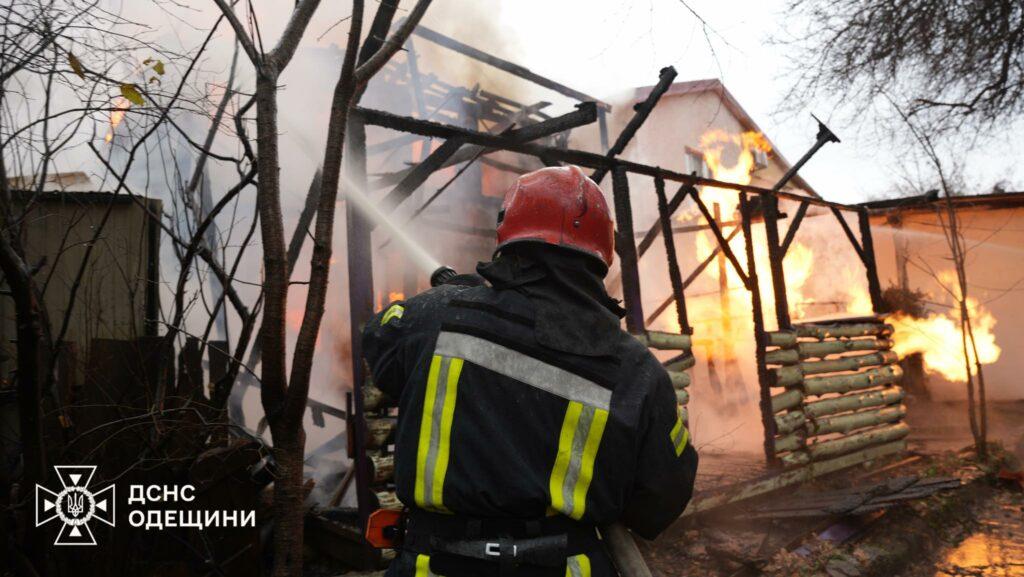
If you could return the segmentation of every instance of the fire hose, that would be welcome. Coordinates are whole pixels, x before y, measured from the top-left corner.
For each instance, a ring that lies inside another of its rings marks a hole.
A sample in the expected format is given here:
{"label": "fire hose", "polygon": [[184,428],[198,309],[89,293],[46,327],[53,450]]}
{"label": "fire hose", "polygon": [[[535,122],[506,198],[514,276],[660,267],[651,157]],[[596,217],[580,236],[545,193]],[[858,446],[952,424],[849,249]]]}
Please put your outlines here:
{"label": "fire hose", "polygon": [[[625,527],[618,523],[614,523],[600,528],[600,532],[607,552],[615,565],[621,577],[653,577],[631,534]],[[430,283],[433,288],[450,282],[458,276],[457,272],[452,268],[447,266],[439,266],[430,276]]]}

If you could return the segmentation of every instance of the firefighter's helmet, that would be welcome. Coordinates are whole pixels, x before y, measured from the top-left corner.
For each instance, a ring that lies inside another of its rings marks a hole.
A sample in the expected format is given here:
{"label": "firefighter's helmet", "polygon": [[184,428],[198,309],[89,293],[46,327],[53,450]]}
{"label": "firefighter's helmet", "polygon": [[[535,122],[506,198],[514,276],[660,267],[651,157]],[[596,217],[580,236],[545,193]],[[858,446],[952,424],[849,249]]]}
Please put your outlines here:
{"label": "firefighter's helmet", "polygon": [[512,243],[528,241],[540,242],[572,249],[594,256],[610,267],[614,256],[614,225],[604,197],[599,187],[576,166],[543,168],[519,177],[506,193],[498,219],[497,236],[498,250]]}

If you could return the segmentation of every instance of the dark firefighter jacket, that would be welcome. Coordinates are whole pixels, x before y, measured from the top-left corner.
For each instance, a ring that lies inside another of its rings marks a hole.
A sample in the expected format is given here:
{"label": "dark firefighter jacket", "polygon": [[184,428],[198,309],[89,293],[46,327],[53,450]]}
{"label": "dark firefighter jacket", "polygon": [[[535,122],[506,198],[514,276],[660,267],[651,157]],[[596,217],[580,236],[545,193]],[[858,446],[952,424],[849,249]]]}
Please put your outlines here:
{"label": "dark firefighter jacket", "polygon": [[[399,401],[395,479],[399,499],[411,509],[474,518],[534,519],[560,515],[593,527],[619,521],[643,537],[653,539],[681,514],[690,497],[698,459],[678,414],[673,388],[663,367],[641,343],[620,329],[615,305],[604,292],[600,272],[584,259],[556,250],[524,251],[522,257],[502,257],[477,269],[492,286],[440,286],[385,308],[364,329],[364,353],[378,387]],[[615,575],[607,557],[596,544],[568,552],[566,575]],[[390,576],[429,576],[429,553],[404,551],[392,565]]]}

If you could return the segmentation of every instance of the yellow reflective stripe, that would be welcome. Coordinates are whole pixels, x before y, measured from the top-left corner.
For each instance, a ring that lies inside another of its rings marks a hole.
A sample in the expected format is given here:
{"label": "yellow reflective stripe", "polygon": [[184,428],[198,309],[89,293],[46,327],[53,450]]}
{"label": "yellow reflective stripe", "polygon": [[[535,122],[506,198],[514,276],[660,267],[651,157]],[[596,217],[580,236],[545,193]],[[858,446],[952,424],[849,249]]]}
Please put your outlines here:
{"label": "yellow reflective stripe", "polygon": [[569,402],[563,422],[562,428],[560,433],[558,451],[549,484],[549,489],[551,497],[551,507],[556,510],[564,512],[565,506],[563,487],[568,467],[572,454],[572,447],[574,435],[583,405],[577,402]]}
{"label": "yellow reflective stripe", "polygon": [[404,307],[398,304],[394,304],[385,313],[382,318],[380,323],[382,326],[387,324],[391,320],[395,318],[402,319],[404,312]]}
{"label": "yellow reflective stripe", "polygon": [[568,557],[565,576],[568,577],[591,577],[591,565],[588,556],[584,554]]}
{"label": "yellow reflective stripe", "polygon": [[427,555],[418,554],[416,558],[416,570],[415,577],[437,577],[431,572],[429,567],[430,557]]}
{"label": "yellow reflective stripe", "polygon": [[425,492],[426,470],[427,459],[429,452],[433,413],[437,385],[442,359],[440,355],[434,355],[429,370],[425,395],[418,445],[415,489],[413,495],[418,506],[423,507],[427,505]]}
{"label": "yellow reflective stripe", "polygon": [[[586,497],[593,475],[594,464],[608,416],[608,412],[600,409],[596,409],[586,439],[581,467],[573,493],[574,508],[571,517],[578,520],[582,518],[586,507]],[[582,431],[577,431],[577,434],[582,434]]]}
{"label": "yellow reflective stripe", "polygon": [[677,416],[677,421],[670,433],[670,440],[672,441],[677,458],[683,452],[689,439],[689,432],[683,423],[681,416]]}
{"label": "yellow reflective stripe", "polygon": [[549,484],[549,490],[551,497],[551,508],[577,520],[582,518],[586,510],[586,497],[593,477],[595,461],[608,417],[608,411],[584,405],[580,403],[571,401],[568,405],[559,438],[559,445]]}
{"label": "yellow reflective stripe", "polygon": [[458,382],[463,365],[463,359],[453,358],[449,362],[447,373],[447,384],[443,404],[439,445],[432,486],[433,496],[432,502],[435,506],[443,508],[443,486],[450,455],[450,437],[455,408]]}

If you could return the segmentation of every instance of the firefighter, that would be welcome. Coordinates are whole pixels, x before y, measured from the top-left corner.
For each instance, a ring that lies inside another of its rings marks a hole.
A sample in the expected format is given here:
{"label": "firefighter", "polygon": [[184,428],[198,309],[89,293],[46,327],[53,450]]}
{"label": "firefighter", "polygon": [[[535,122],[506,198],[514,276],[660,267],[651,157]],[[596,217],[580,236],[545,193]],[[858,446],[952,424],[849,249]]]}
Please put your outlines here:
{"label": "firefighter", "polygon": [[377,386],[400,403],[395,441],[395,480],[398,496],[408,510],[402,547],[386,575],[393,577],[545,576],[602,577],[615,575],[615,568],[601,544],[597,527],[619,521],[644,538],[653,539],[682,513],[691,495],[698,462],[666,371],[644,345],[621,329],[622,308],[606,292],[603,281],[613,261],[613,222],[600,189],[575,166],[545,168],[520,177],[507,192],[498,216],[497,246],[493,261],[477,265],[478,281],[445,284],[389,306],[368,323],[363,335],[363,350]]}

